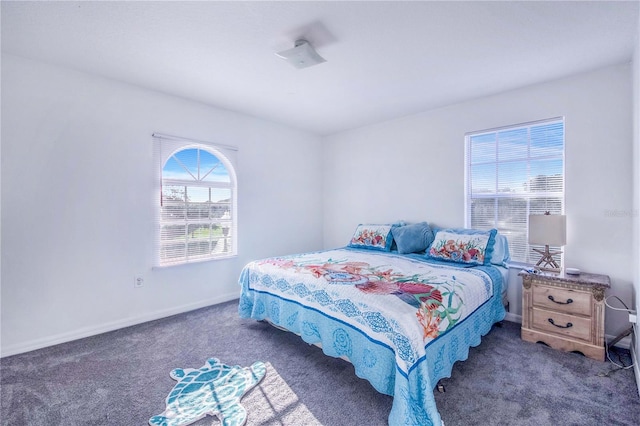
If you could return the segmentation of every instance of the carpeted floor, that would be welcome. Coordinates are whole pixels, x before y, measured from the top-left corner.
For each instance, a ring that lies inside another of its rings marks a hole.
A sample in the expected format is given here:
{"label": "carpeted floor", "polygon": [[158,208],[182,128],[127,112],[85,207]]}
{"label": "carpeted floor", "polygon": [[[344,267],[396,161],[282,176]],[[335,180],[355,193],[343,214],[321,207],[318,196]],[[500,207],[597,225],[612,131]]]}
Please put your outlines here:
{"label": "carpeted floor", "polygon": [[[247,366],[258,360],[268,363],[267,374],[261,383],[244,397],[242,402],[249,412],[248,425],[386,425],[393,398],[378,393],[364,380],[356,377],[349,362],[325,356],[317,347],[306,345],[298,336],[278,330],[267,324],[237,318],[237,300],[168,318],[0,360],[1,425],[145,425],[150,417],[163,411],[165,398],[175,383],[168,374],[175,367],[201,367],[208,357],[216,357],[227,364]],[[523,342],[519,336],[519,324],[505,322],[503,327],[494,327],[479,347],[472,349],[468,360],[455,365],[451,378],[443,380],[447,392],[434,394],[445,425],[640,425],[640,401],[632,370],[617,370],[611,363],[594,361],[577,354],[558,352],[542,345]],[[612,358],[627,364],[631,362],[628,351],[616,351]],[[212,418],[206,418],[194,423],[199,426],[212,425]]]}

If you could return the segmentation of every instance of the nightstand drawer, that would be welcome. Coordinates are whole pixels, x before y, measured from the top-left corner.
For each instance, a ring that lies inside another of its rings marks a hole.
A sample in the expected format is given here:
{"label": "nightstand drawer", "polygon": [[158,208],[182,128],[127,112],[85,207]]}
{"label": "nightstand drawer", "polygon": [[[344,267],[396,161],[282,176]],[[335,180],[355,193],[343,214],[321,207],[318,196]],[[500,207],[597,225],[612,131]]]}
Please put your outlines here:
{"label": "nightstand drawer", "polygon": [[570,314],[577,314],[587,316],[591,316],[591,292],[584,292],[561,288],[542,285],[534,282],[533,287],[533,305],[535,306]]}
{"label": "nightstand drawer", "polygon": [[577,339],[583,340],[587,342],[591,340],[591,320],[588,318],[583,318],[537,308],[533,307],[533,329]]}

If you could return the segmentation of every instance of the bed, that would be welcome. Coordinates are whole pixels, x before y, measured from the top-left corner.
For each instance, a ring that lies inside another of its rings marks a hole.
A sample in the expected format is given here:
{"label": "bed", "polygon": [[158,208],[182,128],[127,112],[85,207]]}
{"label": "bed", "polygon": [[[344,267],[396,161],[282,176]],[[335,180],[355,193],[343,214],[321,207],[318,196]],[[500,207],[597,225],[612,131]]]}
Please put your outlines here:
{"label": "bed", "polygon": [[348,247],[259,260],[247,264],[240,275],[241,294],[238,308],[240,317],[266,321],[297,334],[306,342],[320,346],[326,355],[348,359],[353,365],[357,376],[367,379],[378,392],[393,396],[393,404],[388,420],[390,425],[441,425],[442,421],[436,407],[433,391],[440,378],[449,377],[454,362],[467,359],[469,347],[480,345],[480,338],[506,316],[503,301],[506,273],[501,261],[509,256],[500,252],[500,262],[490,263],[496,240],[495,230],[487,231],[449,229],[410,234],[411,241],[420,240],[408,249],[397,225],[359,225]]}

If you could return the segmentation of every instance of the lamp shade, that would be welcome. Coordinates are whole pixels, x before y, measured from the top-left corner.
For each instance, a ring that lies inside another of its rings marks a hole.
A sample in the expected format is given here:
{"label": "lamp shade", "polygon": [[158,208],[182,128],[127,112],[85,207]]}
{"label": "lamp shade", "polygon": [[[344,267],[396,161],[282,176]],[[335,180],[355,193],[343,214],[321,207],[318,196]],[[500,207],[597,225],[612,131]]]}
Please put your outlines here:
{"label": "lamp shade", "polygon": [[535,244],[555,246],[562,246],[566,244],[566,215],[546,215],[529,215],[529,233],[528,242],[531,244]]}

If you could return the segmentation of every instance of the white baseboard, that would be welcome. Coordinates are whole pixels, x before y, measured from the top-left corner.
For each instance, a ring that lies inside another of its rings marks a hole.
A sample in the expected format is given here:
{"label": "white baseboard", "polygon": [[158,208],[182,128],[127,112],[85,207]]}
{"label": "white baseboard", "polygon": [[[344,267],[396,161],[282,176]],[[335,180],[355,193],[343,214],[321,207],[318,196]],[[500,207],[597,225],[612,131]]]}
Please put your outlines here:
{"label": "white baseboard", "polygon": [[521,315],[517,315],[513,313],[509,312],[507,312],[504,319],[507,321],[514,322],[520,324],[522,323],[522,319]]}
{"label": "white baseboard", "polygon": [[0,358],[27,352],[75,340],[96,335],[139,324],[202,308],[208,306],[230,301],[239,297],[239,292],[235,292],[222,295],[215,298],[153,312],[144,315],[122,319],[92,327],[87,327],[76,330],[26,342],[1,348]]}
{"label": "white baseboard", "polygon": [[[613,346],[625,349],[629,349],[632,345],[632,341],[631,336],[626,336]],[[505,318],[506,322],[507,321],[513,322],[521,324],[522,323],[522,319],[521,315],[517,315],[509,312],[507,312]],[[606,335],[605,338],[607,342],[612,341],[616,336]]]}
{"label": "white baseboard", "polygon": [[[626,337],[622,339],[614,345],[614,347],[618,347],[624,349],[630,350],[631,346],[631,338],[630,336],[626,336]],[[605,337],[607,341],[609,341],[613,340],[616,336],[606,335]]]}

